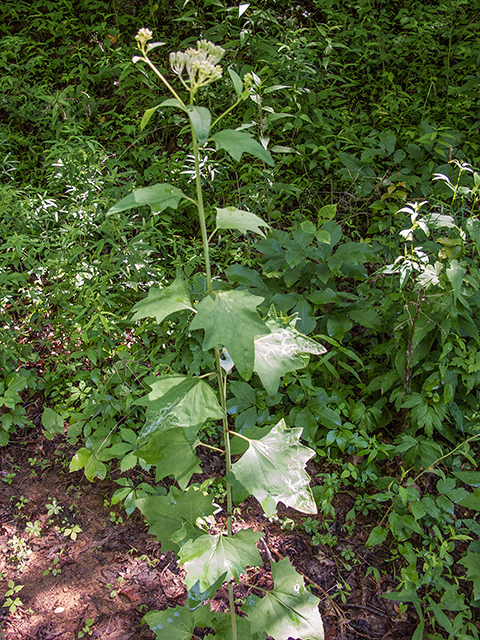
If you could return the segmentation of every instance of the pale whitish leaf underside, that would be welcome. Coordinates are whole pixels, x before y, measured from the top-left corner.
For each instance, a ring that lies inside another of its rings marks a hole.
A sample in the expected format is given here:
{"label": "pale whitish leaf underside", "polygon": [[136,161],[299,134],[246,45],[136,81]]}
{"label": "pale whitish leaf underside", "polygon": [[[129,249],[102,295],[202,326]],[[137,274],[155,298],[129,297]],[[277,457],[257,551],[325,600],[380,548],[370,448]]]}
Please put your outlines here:
{"label": "pale whitish leaf underside", "polygon": [[268,434],[259,440],[248,439],[249,447],[241,459],[232,465],[232,483],[234,500],[238,505],[251,494],[257,498],[267,516],[275,516],[277,503],[281,502],[304,513],[317,513],[317,508],[309,484],[309,477],[305,470],[306,463],[316,452],[300,444],[301,428],[288,428],[282,419]]}
{"label": "pale whitish leaf underside", "polygon": [[216,225],[218,229],[231,229],[240,231],[241,233],[245,233],[248,231],[254,231],[265,238],[265,234],[261,228],[262,227],[270,228],[269,225],[256,215],[246,211],[238,209],[234,207],[220,208],[217,207]]}
{"label": "pale whitish leaf underside", "polygon": [[290,319],[286,322],[276,317],[272,308],[266,320],[267,327],[271,330],[270,334],[255,339],[255,353],[254,370],[259,376],[268,394],[273,397],[278,390],[280,379],[285,373],[299,369],[305,366],[307,362],[304,354],[323,355],[327,350],[321,345],[300,333],[295,327],[296,319]]}
{"label": "pale whitish leaf underside", "polygon": [[179,427],[187,428],[188,437],[193,437],[207,419],[223,419],[223,412],[211,387],[203,380],[197,377],[173,374],[161,376],[154,382],[150,382],[152,390],[148,395],[140,399],[135,403],[147,407],[145,423],[139,434],[139,446],[145,444],[147,438],[151,437],[156,433]]}

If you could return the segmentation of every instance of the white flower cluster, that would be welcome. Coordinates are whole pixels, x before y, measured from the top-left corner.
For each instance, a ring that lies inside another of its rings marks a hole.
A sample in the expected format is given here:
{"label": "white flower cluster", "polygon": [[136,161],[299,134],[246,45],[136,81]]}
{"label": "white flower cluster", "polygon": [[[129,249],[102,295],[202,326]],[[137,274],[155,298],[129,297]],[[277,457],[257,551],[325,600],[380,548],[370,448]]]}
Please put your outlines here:
{"label": "white flower cluster", "polygon": [[136,39],[140,49],[143,49],[146,43],[153,38],[153,34],[151,30],[147,28],[141,28],[138,32],[134,39]]}
{"label": "white flower cluster", "polygon": [[184,69],[186,69],[190,84],[190,89],[196,90],[200,87],[211,83],[218,79],[222,76],[222,68],[217,64],[223,58],[225,51],[221,48],[208,41],[203,40],[197,42],[197,49],[190,48],[183,52],[172,52],[170,55],[170,62],[172,69],[186,87],[186,84],[181,77]]}

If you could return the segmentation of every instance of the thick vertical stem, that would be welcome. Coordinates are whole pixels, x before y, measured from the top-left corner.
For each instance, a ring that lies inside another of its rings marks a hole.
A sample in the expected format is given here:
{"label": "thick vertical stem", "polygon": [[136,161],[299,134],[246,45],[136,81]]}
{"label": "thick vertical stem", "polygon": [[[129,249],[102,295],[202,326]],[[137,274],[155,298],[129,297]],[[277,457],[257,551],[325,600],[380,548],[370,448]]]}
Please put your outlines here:
{"label": "thick vertical stem", "polygon": [[[211,293],[212,289],[211,270],[209,254],[208,236],[207,232],[201,182],[199,154],[198,142],[192,125],[192,142],[195,165],[196,186],[197,196],[197,206],[201,230],[206,271],[207,287],[207,294]],[[219,397],[221,406],[224,413],[223,422],[223,433],[225,445],[226,457],[226,475],[230,474],[231,466],[231,459],[230,442],[228,430],[228,421],[226,409],[226,373],[224,377],[220,361],[220,355],[217,345],[214,350],[217,373]],[[237,640],[236,619],[233,585],[230,581],[228,588],[232,630],[232,640]],[[231,484],[227,481],[226,485],[227,499],[227,528],[228,536],[232,536],[232,508],[233,504]]]}
{"label": "thick vertical stem", "polygon": [[197,196],[197,206],[201,231],[204,255],[206,272],[207,286],[207,293],[211,293],[212,289],[211,278],[211,270],[209,254],[208,236],[207,234],[205,214],[203,202],[203,195],[201,183],[200,165],[198,144],[195,132],[192,125],[192,143],[195,165],[196,186]]}

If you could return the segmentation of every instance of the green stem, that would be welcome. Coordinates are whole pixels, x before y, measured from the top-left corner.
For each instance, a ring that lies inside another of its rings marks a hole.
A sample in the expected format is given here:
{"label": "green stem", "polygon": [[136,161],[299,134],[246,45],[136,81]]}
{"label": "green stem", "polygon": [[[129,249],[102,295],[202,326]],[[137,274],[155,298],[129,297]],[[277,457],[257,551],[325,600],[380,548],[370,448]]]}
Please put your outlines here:
{"label": "green stem", "polygon": [[214,451],[221,452],[219,453],[225,454],[225,451],[219,448],[206,444],[202,442],[199,442],[197,446],[202,446],[210,449]]}
{"label": "green stem", "polygon": [[160,72],[145,54],[143,59],[154,72],[162,81],[166,86],[172,94],[179,102],[182,109],[187,113],[187,108],[185,104],[175,90]]}
{"label": "green stem", "polygon": [[[203,245],[207,284],[207,294],[212,293],[212,287],[211,270],[209,252],[209,238],[207,232],[202,190],[200,169],[199,148],[197,138],[192,124],[191,128],[192,138],[192,144],[195,166],[196,189],[197,193],[197,205]],[[227,414],[226,403],[226,387],[227,375],[223,373],[218,346],[214,346],[214,351],[217,374],[219,397],[224,416],[222,420],[225,446],[226,470],[226,475],[230,474],[231,466],[231,456]],[[228,584],[229,602],[232,630],[232,640],[237,640],[236,618],[233,586],[231,582]],[[228,536],[232,536],[232,513],[233,509],[232,488],[231,484],[227,481],[226,486],[227,508],[227,528]],[[193,101],[193,93],[191,93],[191,104]]]}
{"label": "green stem", "polygon": [[195,166],[196,185],[197,195],[197,207],[201,231],[205,263],[207,284],[207,294],[211,293],[212,289],[211,278],[211,270],[209,254],[209,248],[208,237],[203,200],[203,194],[202,190],[200,169],[199,148],[195,132],[192,125],[191,129],[192,135],[192,143]]}

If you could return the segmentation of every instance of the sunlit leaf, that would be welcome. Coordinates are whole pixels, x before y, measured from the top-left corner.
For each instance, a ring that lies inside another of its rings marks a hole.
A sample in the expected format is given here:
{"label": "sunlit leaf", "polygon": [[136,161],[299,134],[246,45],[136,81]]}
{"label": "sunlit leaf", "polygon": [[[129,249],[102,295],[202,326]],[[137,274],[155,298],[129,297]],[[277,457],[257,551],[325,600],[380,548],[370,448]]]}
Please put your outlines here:
{"label": "sunlit leaf", "polygon": [[224,149],[235,161],[240,161],[243,153],[248,153],[260,159],[270,166],[274,166],[274,162],[269,152],[251,136],[244,131],[239,131],[227,129],[214,134],[211,138],[215,143],[217,150]]}
{"label": "sunlit leaf", "polygon": [[[183,529],[185,521],[194,529],[197,518],[214,514],[213,497],[205,495],[197,486],[193,485],[184,492],[175,487],[171,487],[168,496],[152,496],[135,500],[135,504],[146,518],[150,526],[149,533],[157,537],[162,543],[162,551],[172,550],[177,552],[180,547],[178,543],[171,540],[172,536],[177,532]],[[188,533],[188,529],[183,530]],[[189,538],[184,537],[185,541]],[[196,527],[194,530],[198,532]]]}
{"label": "sunlit leaf", "polygon": [[223,580],[229,580],[233,578],[238,581],[240,574],[244,573],[247,566],[262,566],[263,562],[255,544],[263,535],[246,528],[231,536],[203,534],[195,540],[187,542],[181,549],[179,555],[180,563],[184,565],[187,573],[185,581],[189,588],[198,581],[200,590],[204,591],[224,574]]}
{"label": "sunlit leaf", "polygon": [[249,212],[238,209],[234,207],[229,207],[225,208],[216,208],[217,212],[216,223],[217,228],[222,229],[235,229],[245,234],[248,231],[253,231],[264,237],[266,235],[260,227],[265,227],[270,228],[269,225],[256,215]]}
{"label": "sunlit leaf", "polygon": [[159,324],[168,316],[177,311],[188,309],[193,310],[188,290],[185,281],[177,277],[171,285],[165,288],[151,287],[147,297],[137,303],[132,309],[134,313],[133,320],[139,320],[148,317],[154,316]]}
{"label": "sunlit leaf", "polygon": [[150,438],[155,432],[161,432],[178,427],[192,428],[188,432],[188,436],[192,437],[208,418],[215,419],[222,419],[223,413],[214,391],[205,380],[192,376],[185,376],[178,374],[171,374],[158,377],[155,381],[149,380],[152,391],[146,396],[136,401],[136,404],[147,407],[144,425],[139,434],[139,444],[144,444],[146,438]]}
{"label": "sunlit leaf", "polygon": [[276,512],[276,506],[279,501],[304,513],[316,513],[317,510],[309,484],[309,477],[305,470],[305,464],[316,453],[300,443],[302,428],[288,428],[283,418],[269,433],[259,440],[248,439],[249,447],[241,459],[232,465],[232,481],[234,501],[238,504],[252,494],[258,499],[266,515],[273,516]]}
{"label": "sunlit leaf", "polygon": [[291,637],[306,640],[324,640],[323,624],[318,609],[319,599],[312,595],[304,586],[303,579],[290,564],[287,558],[272,565],[272,574],[275,588],[262,598],[255,596],[249,596],[247,603],[244,607],[248,614],[247,619],[251,622],[252,632],[264,631],[277,640],[287,640]]}
{"label": "sunlit leaf", "polygon": [[269,333],[269,330],[256,311],[256,307],[263,301],[262,297],[254,296],[244,290],[216,291],[202,300],[197,306],[197,313],[190,326],[190,330],[205,329],[205,337],[203,345],[205,351],[215,346],[223,345],[228,351],[242,377],[248,380],[252,374],[254,362],[254,343],[255,337]]}
{"label": "sunlit leaf", "polygon": [[153,213],[159,213],[169,207],[177,209],[179,203],[185,196],[179,189],[169,184],[156,184],[156,185],[140,189],[133,192],[124,198],[108,210],[107,216],[134,208],[146,205],[150,206]]}
{"label": "sunlit leaf", "polygon": [[273,397],[278,390],[280,379],[285,373],[302,368],[307,364],[306,354],[322,355],[326,352],[326,348],[300,333],[295,326],[297,318],[289,318],[283,319],[277,316],[273,307],[269,311],[265,323],[272,333],[255,339],[255,353],[254,370],[259,376],[268,394]]}

